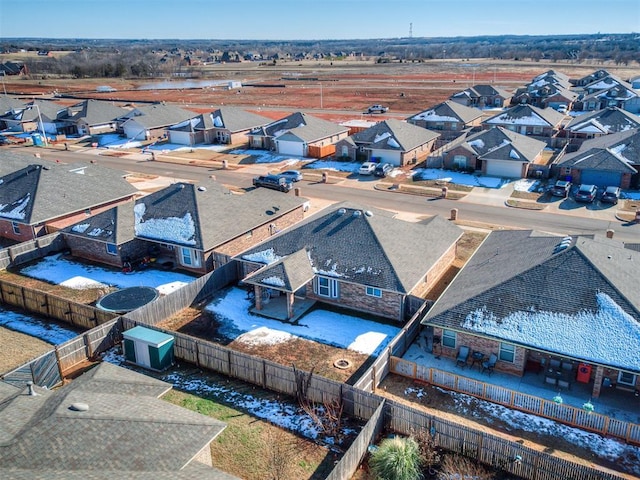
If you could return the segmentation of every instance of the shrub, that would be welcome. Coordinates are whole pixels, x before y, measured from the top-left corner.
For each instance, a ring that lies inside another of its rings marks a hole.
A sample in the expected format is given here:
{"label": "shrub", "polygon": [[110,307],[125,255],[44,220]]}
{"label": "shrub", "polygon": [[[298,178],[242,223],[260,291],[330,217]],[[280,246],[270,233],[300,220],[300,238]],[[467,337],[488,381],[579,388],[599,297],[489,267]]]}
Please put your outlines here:
{"label": "shrub", "polygon": [[383,440],[378,448],[372,455],[369,465],[376,479],[381,480],[418,480],[422,478],[421,465],[421,458],[419,446],[417,442],[411,438],[396,437]]}

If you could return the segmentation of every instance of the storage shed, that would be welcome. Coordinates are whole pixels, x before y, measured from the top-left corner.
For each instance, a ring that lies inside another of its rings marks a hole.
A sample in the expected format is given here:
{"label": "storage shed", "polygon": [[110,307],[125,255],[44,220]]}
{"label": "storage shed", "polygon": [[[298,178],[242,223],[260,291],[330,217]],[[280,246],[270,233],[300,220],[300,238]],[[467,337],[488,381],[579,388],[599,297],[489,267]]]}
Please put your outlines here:
{"label": "storage shed", "polygon": [[168,334],[140,326],[137,326],[128,330],[123,333],[123,348],[126,361],[133,364],[156,371],[160,371],[166,369],[173,363],[174,357],[173,349],[174,341],[174,337]]}

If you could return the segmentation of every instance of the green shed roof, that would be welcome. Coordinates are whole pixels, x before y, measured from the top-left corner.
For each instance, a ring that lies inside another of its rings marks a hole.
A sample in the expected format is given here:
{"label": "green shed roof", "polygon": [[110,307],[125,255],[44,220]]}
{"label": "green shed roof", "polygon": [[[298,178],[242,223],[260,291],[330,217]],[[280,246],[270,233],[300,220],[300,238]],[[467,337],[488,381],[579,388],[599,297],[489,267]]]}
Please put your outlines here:
{"label": "green shed roof", "polygon": [[138,340],[152,345],[158,347],[174,339],[173,336],[168,334],[140,326],[137,326],[124,332],[122,337],[132,340]]}

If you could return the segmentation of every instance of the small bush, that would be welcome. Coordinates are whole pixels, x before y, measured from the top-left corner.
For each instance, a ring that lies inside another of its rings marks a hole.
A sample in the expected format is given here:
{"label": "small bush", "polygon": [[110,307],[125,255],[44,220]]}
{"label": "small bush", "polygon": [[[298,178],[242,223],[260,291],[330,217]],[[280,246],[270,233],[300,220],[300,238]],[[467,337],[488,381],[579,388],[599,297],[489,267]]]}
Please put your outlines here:
{"label": "small bush", "polygon": [[394,437],[390,439],[386,439],[382,441],[379,447],[372,455],[369,465],[376,479],[381,480],[418,480],[423,478],[421,470],[421,458],[419,444],[411,438]]}

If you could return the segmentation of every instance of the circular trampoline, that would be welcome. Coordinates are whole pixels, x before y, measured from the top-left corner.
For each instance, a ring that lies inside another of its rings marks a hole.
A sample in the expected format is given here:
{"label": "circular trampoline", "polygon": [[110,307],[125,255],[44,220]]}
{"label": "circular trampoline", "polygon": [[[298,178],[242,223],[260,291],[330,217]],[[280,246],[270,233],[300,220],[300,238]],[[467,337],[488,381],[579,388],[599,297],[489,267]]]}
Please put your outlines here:
{"label": "circular trampoline", "polygon": [[159,292],[155,288],[149,287],[128,287],[108,294],[99,299],[96,305],[99,308],[106,311],[122,314],[129,312],[149,303],[154,300],[159,296]]}

